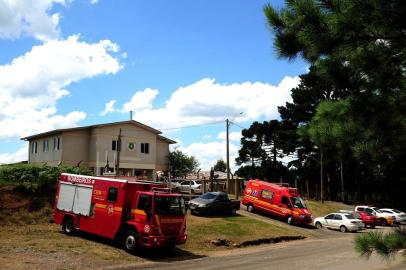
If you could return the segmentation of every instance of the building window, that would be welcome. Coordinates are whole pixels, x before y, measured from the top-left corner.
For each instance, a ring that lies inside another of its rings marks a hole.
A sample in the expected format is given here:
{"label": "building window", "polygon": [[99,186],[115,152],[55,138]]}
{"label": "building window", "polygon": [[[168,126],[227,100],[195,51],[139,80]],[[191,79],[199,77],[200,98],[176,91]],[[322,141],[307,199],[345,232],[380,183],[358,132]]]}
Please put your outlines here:
{"label": "building window", "polygon": [[149,143],[141,143],[141,153],[148,154],[149,154]]}
{"label": "building window", "polygon": [[112,150],[115,151],[121,151],[120,143],[116,140],[112,140]]}
{"label": "building window", "polygon": [[31,142],[31,152],[32,154],[36,154],[37,152],[37,142]]}
{"label": "building window", "polygon": [[53,142],[53,147],[54,151],[58,151],[60,148],[60,137],[54,137]]}
{"label": "building window", "polygon": [[44,140],[43,143],[43,152],[48,152],[49,150],[49,141],[48,140]]}

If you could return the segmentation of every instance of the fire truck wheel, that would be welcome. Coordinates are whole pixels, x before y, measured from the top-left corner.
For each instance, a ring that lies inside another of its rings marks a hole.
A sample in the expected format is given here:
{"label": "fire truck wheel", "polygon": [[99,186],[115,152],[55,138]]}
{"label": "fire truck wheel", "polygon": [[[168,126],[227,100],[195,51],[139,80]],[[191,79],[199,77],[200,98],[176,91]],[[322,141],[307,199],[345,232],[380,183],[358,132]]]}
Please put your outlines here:
{"label": "fire truck wheel", "polygon": [[70,235],[72,235],[73,234],[75,230],[72,218],[68,217],[69,218],[65,218],[65,220],[64,220],[62,228],[65,234]]}
{"label": "fire truck wheel", "polygon": [[255,211],[254,210],[253,204],[252,206],[251,204],[247,206],[247,211],[251,213]]}
{"label": "fire truck wheel", "polygon": [[135,231],[131,230],[127,232],[124,239],[124,247],[127,252],[133,252],[135,251],[138,244],[138,235]]}
{"label": "fire truck wheel", "polygon": [[293,225],[294,221],[293,216],[289,216],[287,219],[287,223],[290,225]]}

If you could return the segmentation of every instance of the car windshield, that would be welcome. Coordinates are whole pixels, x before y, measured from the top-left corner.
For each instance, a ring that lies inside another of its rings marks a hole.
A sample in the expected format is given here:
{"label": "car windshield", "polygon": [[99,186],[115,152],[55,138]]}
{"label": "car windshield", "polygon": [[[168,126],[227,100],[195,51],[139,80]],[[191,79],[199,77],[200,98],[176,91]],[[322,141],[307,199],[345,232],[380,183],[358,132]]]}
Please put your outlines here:
{"label": "car windshield", "polygon": [[214,199],[216,196],[215,194],[211,193],[207,193],[203,194],[200,198],[210,200],[210,199]]}
{"label": "car windshield", "polygon": [[344,216],[348,219],[356,219],[356,217],[352,214],[345,214]]}
{"label": "car windshield", "polygon": [[183,215],[185,212],[185,206],[183,198],[179,196],[161,196],[157,195],[159,196],[155,196],[154,200],[155,204],[155,212],[156,214],[169,215]]}
{"label": "car windshield", "polygon": [[391,210],[394,212],[399,214],[400,213],[402,212],[398,210]]}
{"label": "car windshield", "polygon": [[299,197],[293,197],[291,198],[294,208],[300,208],[302,209],[307,208],[305,203],[303,199]]}

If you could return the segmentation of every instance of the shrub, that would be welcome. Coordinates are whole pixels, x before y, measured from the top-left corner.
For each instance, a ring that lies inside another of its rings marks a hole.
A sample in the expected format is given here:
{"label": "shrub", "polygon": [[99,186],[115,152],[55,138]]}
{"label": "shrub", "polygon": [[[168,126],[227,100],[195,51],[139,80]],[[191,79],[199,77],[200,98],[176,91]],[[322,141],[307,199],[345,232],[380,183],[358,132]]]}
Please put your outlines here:
{"label": "shrub", "polygon": [[86,175],[92,175],[92,171],[85,167],[81,167],[59,166],[53,167],[45,165],[41,166],[29,164],[15,164],[11,165],[4,165],[0,166],[0,182],[9,183],[15,185],[17,189],[21,190],[33,196],[38,196],[45,195],[52,198],[54,194],[55,186],[57,180],[60,174],[65,172],[70,173]]}

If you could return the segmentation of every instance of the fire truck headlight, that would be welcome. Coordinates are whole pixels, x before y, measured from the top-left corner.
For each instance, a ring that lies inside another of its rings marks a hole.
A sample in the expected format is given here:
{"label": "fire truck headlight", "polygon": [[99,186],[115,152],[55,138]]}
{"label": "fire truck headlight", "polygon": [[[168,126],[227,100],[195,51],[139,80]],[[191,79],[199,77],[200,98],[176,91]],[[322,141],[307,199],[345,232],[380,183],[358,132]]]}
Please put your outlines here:
{"label": "fire truck headlight", "polygon": [[146,233],[150,233],[151,229],[152,228],[148,225],[145,225],[144,228],[144,232]]}

